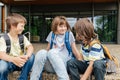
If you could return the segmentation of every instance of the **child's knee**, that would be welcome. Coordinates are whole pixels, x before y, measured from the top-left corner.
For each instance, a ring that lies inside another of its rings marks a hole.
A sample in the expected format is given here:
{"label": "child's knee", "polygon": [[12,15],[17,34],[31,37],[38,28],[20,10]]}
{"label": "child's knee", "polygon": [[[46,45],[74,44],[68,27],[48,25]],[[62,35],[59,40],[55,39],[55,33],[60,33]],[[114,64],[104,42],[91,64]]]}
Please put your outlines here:
{"label": "child's knee", "polygon": [[73,59],[69,59],[71,60],[67,61],[67,67],[69,67],[73,66],[74,60]]}
{"label": "child's knee", "polygon": [[47,51],[45,50],[42,50],[38,51],[35,55],[35,60],[39,60],[38,61],[42,59],[46,59],[47,57]]}
{"label": "child's knee", "polygon": [[3,73],[7,71],[8,69],[8,65],[6,61],[0,60],[0,73]]}
{"label": "child's knee", "polygon": [[58,50],[56,49],[51,49],[51,51],[50,49],[48,53],[53,54],[51,53],[55,54],[53,53],[58,53]]}
{"label": "child's knee", "polygon": [[57,49],[52,49],[48,51],[48,57],[55,56],[57,55],[58,51]]}
{"label": "child's knee", "polygon": [[29,62],[34,62],[35,55],[33,53],[29,59]]}
{"label": "child's knee", "polygon": [[98,60],[96,61],[94,61],[94,63],[93,67],[99,69],[107,68],[106,67],[106,63],[104,61]]}
{"label": "child's knee", "polygon": [[47,51],[45,50],[41,50],[37,52],[35,56],[36,58],[39,57],[46,57],[47,55]]}

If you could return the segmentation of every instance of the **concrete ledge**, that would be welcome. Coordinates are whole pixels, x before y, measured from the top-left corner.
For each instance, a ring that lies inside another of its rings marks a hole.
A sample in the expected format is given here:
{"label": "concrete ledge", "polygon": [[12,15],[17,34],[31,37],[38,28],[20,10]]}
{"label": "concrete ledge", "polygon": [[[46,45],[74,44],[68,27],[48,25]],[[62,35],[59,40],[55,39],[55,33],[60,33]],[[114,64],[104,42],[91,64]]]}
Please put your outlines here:
{"label": "concrete ledge", "polygon": [[[57,75],[52,73],[43,72],[42,76],[42,80],[58,80]],[[19,78],[20,72],[21,71],[15,71],[11,73],[8,75],[8,80],[17,80],[18,76]],[[30,74],[28,77],[28,80],[30,80]]]}
{"label": "concrete ledge", "polygon": [[[120,69],[119,67],[116,73],[106,74],[105,76],[105,80],[120,80]],[[89,80],[95,80],[94,75],[90,77]]]}
{"label": "concrete ledge", "polygon": [[[15,71],[11,73],[9,73],[8,78],[8,80],[17,80],[17,79],[19,76],[20,75],[20,71]],[[28,80],[30,79],[30,76],[28,76]]]}
{"label": "concrete ledge", "polygon": [[[58,80],[57,75],[52,73],[44,72],[43,72],[42,76],[42,80]],[[118,73],[114,73],[105,75],[105,80],[120,80],[120,67],[117,72]],[[16,71],[14,72],[9,74],[8,79],[11,80],[17,80],[18,76],[19,78],[20,72],[21,71]],[[95,80],[94,77],[95,76],[92,76],[92,80]],[[28,80],[30,80],[30,74],[28,77]],[[91,78],[87,79],[90,80],[91,80]]]}
{"label": "concrete ledge", "polygon": [[42,76],[42,80],[58,80],[57,75],[52,73],[43,72]]}
{"label": "concrete ledge", "polygon": [[8,78],[8,80],[17,80],[18,76],[19,78],[20,71],[15,71],[11,73],[9,73]]}

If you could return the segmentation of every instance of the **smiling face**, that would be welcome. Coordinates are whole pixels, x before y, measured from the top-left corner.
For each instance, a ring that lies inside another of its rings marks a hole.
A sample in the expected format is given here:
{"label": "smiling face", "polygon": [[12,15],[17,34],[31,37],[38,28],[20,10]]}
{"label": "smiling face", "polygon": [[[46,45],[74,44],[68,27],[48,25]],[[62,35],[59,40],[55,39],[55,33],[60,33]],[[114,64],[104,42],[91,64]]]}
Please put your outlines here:
{"label": "smiling face", "polygon": [[19,22],[16,28],[16,33],[21,34],[22,33],[24,29],[25,23],[21,22],[20,24]]}
{"label": "smiling face", "polygon": [[21,34],[23,32],[25,24],[24,22],[21,22],[16,25],[18,26],[11,25],[10,31],[11,31],[17,34]]}
{"label": "smiling face", "polygon": [[57,16],[53,19],[52,24],[52,28],[51,26],[52,31],[56,34],[63,34],[68,30],[70,30],[70,26],[67,21],[65,17],[63,16]]}
{"label": "smiling face", "polygon": [[64,34],[67,30],[67,26],[64,24],[60,25],[59,26],[58,24],[56,33],[59,34]]}

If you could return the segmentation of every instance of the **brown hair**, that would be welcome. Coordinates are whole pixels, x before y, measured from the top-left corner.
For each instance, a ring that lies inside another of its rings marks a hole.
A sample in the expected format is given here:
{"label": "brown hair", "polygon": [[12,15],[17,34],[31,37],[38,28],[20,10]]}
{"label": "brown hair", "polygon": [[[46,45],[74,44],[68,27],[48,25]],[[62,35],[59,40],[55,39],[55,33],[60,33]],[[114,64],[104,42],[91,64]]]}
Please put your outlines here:
{"label": "brown hair", "polygon": [[21,15],[16,13],[12,13],[7,17],[6,22],[8,31],[11,27],[11,25],[16,26],[17,28],[18,23],[22,22],[26,24],[27,22],[25,18],[26,17],[24,17]]}
{"label": "brown hair", "polygon": [[60,25],[66,24],[67,28],[67,30],[70,30],[70,26],[67,21],[65,16],[57,16],[53,19],[52,24],[51,30],[54,32],[58,31],[57,30],[57,26]]}
{"label": "brown hair", "polygon": [[76,31],[77,35],[78,33],[78,38],[79,36],[83,36],[87,41],[90,41],[93,37],[93,39],[97,38],[97,34],[94,32],[94,28],[93,24],[90,20],[86,18],[81,18],[83,19],[78,20],[75,25],[74,27]]}

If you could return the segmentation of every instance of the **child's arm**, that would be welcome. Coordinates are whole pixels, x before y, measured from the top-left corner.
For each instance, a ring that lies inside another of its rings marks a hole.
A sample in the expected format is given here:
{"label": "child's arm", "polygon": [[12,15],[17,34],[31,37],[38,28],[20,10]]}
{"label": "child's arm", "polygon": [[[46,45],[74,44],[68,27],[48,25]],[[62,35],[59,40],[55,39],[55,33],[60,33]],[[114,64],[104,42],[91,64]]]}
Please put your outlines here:
{"label": "child's arm", "polygon": [[76,47],[76,45],[74,41],[71,45],[73,53],[78,60],[83,60],[83,58],[82,54],[79,53]]}
{"label": "child's arm", "polygon": [[24,59],[19,58],[21,57],[16,57],[10,56],[6,53],[4,52],[0,52],[0,59],[1,59],[5,61],[11,62],[16,65],[16,66],[21,67],[25,64],[26,60]]}
{"label": "child's arm", "polygon": [[29,57],[31,57],[32,54],[34,49],[32,45],[29,40],[28,40],[26,36],[24,36],[24,44],[26,51],[26,55],[21,56],[21,58],[25,58],[27,61]]}
{"label": "child's arm", "polygon": [[7,53],[0,51],[0,59],[3,60],[10,62],[12,62],[12,56],[9,56]]}
{"label": "child's arm", "polygon": [[[34,48],[33,48],[32,44],[29,45],[26,47],[28,49],[26,50],[26,55],[23,55],[16,57],[14,57],[12,62],[16,65],[20,67],[22,67],[25,63],[31,56],[33,52]],[[19,60],[16,61],[16,58],[18,58]],[[20,61],[22,61],[20,62]],[[21,63],[21,62],[23,62]]]}
{"label": "child's arm", "polygon": [[0,48],[0,59],[6,61],[11,62],[16,65],[16,66],[21,67],[25,64],[26,60],[21,58],[19,57],[21,56],[17,57],[16,55],[16,57],[8,55],[9,54],[5,52],[6,50],[6,45],[5,47],[6,44],[3,38],[0,38],[0,45],[1,43]]}
{"label": "child's arm", "polygon": [[48,43],[47,46],[46,50],[48,51],[50,48],[50,43]]}
{"label": "child's arm", "polygon": [[27,53],[26,54],[27,58],[31,57],[32,54],[34,49],[32,45],[33,44],[27,46]]}
{"label": "child's arm", "polygon": [[80,80],[87,80],[87,79],[92,72],[93,69],[93,65],[94,61],[90,61],[89,64],[89,65],[85,72],[81,78]]}

